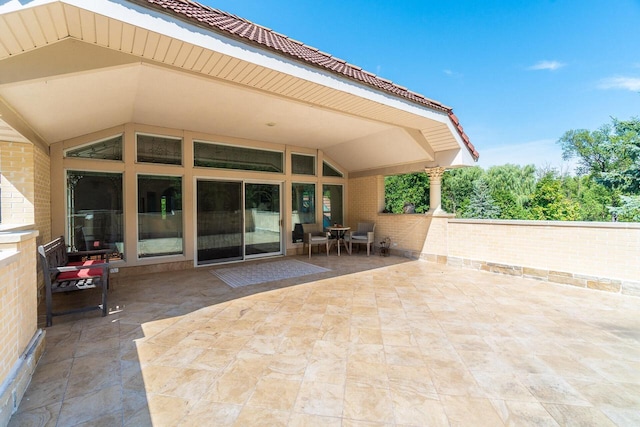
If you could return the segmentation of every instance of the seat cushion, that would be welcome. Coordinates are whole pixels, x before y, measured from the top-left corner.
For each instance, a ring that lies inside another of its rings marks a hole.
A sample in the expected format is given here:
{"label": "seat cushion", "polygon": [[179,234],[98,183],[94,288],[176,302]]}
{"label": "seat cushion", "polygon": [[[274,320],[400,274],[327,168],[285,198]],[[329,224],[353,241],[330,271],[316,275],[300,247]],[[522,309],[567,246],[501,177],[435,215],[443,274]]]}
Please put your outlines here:
{"label": "seat cushion", "polygon": [[311,236],[311,241],[314,242],[323,242],[327,240],[327,237],[325,236]]}
{"label": "seat cushion", "polygon": [[76,271],[62,272],[57,276],[57,280],[73,280],[90,278],[95,277],[101,277],[103,273],[102,268],[91,268],[87,269],[83,269]]}
{"label": "seat cushion", "polygon": [[364,241],[368,240],[368,236],[366,235],[355,235],[355,234],[351,236],[352,240],[364,240]]}

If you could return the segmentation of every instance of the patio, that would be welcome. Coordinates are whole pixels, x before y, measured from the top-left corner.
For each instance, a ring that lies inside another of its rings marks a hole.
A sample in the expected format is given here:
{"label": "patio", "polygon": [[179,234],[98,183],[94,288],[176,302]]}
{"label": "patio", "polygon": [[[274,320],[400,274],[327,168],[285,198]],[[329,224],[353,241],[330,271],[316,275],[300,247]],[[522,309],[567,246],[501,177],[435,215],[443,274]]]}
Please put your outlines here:
{"label": "patio", "polygon": [[330,272],[232,289],[209,271],[214,267],[113,280],[109,304],[114,313],[102,319],[97,312],[54,318],[54,326],[46,330],[47,348],[19,409],[9,426],[217,425],[264,426],[567,425],[640,425],[640,298],[463,269],[402,258],[358,255],[338,257],[334,255],[293,258],[328,268]]}

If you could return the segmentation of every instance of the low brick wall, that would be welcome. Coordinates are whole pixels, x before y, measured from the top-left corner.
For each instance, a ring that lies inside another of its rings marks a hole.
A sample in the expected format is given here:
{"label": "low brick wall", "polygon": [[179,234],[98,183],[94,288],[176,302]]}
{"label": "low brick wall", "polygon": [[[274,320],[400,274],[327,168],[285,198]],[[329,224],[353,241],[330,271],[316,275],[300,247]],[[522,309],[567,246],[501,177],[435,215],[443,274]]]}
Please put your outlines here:
{"label": "low brick wall", "polygon": [[640,296],[640,224],[626,223],[561,222],[553,221],[506,221],[449,219],[447,226],[447,263],[493,272],[532,278],[581,287]]}
{"label": "low brick wall", "polygon": [[37,328],[36,238],[39,232],[31,231],[0,232],[0,314],[0,425],[6,425],[11,415],[18,405],[29,383],[38,360],[44,349],[44,333]]}
{"label": "low brick wall", "polygon": [[577,222],[455,219],[451,216],[432,216],[428,214],[381,214],[384,198],[384,178],[380,176],[349,179],[349,212],[348,225],[355,226],[358,221],[376,221],[376,242],[388,236],[392,243],[391,252],[396,255],[496,273],[505,274],[630,295],[640,296],[640,223]]}

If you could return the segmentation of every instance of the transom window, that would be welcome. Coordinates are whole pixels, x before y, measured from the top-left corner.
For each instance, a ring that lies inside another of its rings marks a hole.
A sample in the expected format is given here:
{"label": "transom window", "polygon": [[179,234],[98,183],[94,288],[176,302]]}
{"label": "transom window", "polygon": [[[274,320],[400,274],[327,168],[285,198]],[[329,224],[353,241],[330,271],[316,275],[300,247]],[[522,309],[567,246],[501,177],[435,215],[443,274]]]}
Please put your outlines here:
{"label": "transom window", "polygon": [[206,142],[194,141],[194,166],[214,168],[269,172],[283,173],[284,156],[282,152],[235,146]]}
{"label": "transom window", "polygon": [[65,152],[65,157],[70,158],[83,158],[88,159],[111,160],[121,161],[123,158],[122,156],[123,134],[97,141],[75,148],[70,149]]}
{"label": "transom window", "polygon": [[140,134],[136,134],[137,144],[137,161],[147,163],[156,163],[178,165],[182,165],[182,139],[163,136]]}
{"label": "transom window", "polygon": [[299,154],[291,154],[291,158],[292,172],[294,174],[316,176],[316,158],[315,156]]}
{"label": "transom window", "polygon": [[334,167],[325,161],[323,161],[323,176],[332,177],[344,177],[343,173],[339,171]]}

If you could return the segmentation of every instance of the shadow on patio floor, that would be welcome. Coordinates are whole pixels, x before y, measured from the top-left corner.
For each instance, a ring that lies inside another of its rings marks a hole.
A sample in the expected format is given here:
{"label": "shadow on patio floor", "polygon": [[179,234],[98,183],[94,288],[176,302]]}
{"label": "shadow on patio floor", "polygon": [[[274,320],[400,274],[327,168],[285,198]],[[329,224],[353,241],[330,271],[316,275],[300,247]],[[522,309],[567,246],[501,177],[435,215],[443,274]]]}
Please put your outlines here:
{"label": "shadow on patio floor", "polygon": [[640,299],[512,277],[489,274],[401,258],[358,255],[338,257],[334,255],[292,258],[331,269],[324,273],[232,289],[210,272],[212,267],[113,280],[110,292],[110,315],[102,319],[98,312],[54,318],[54,326],[47,329],[47,348],[11,426],[142,425],[269,425],[315,426],[364,425],[377,426],[542,424],[639,425],[640,417]]}

